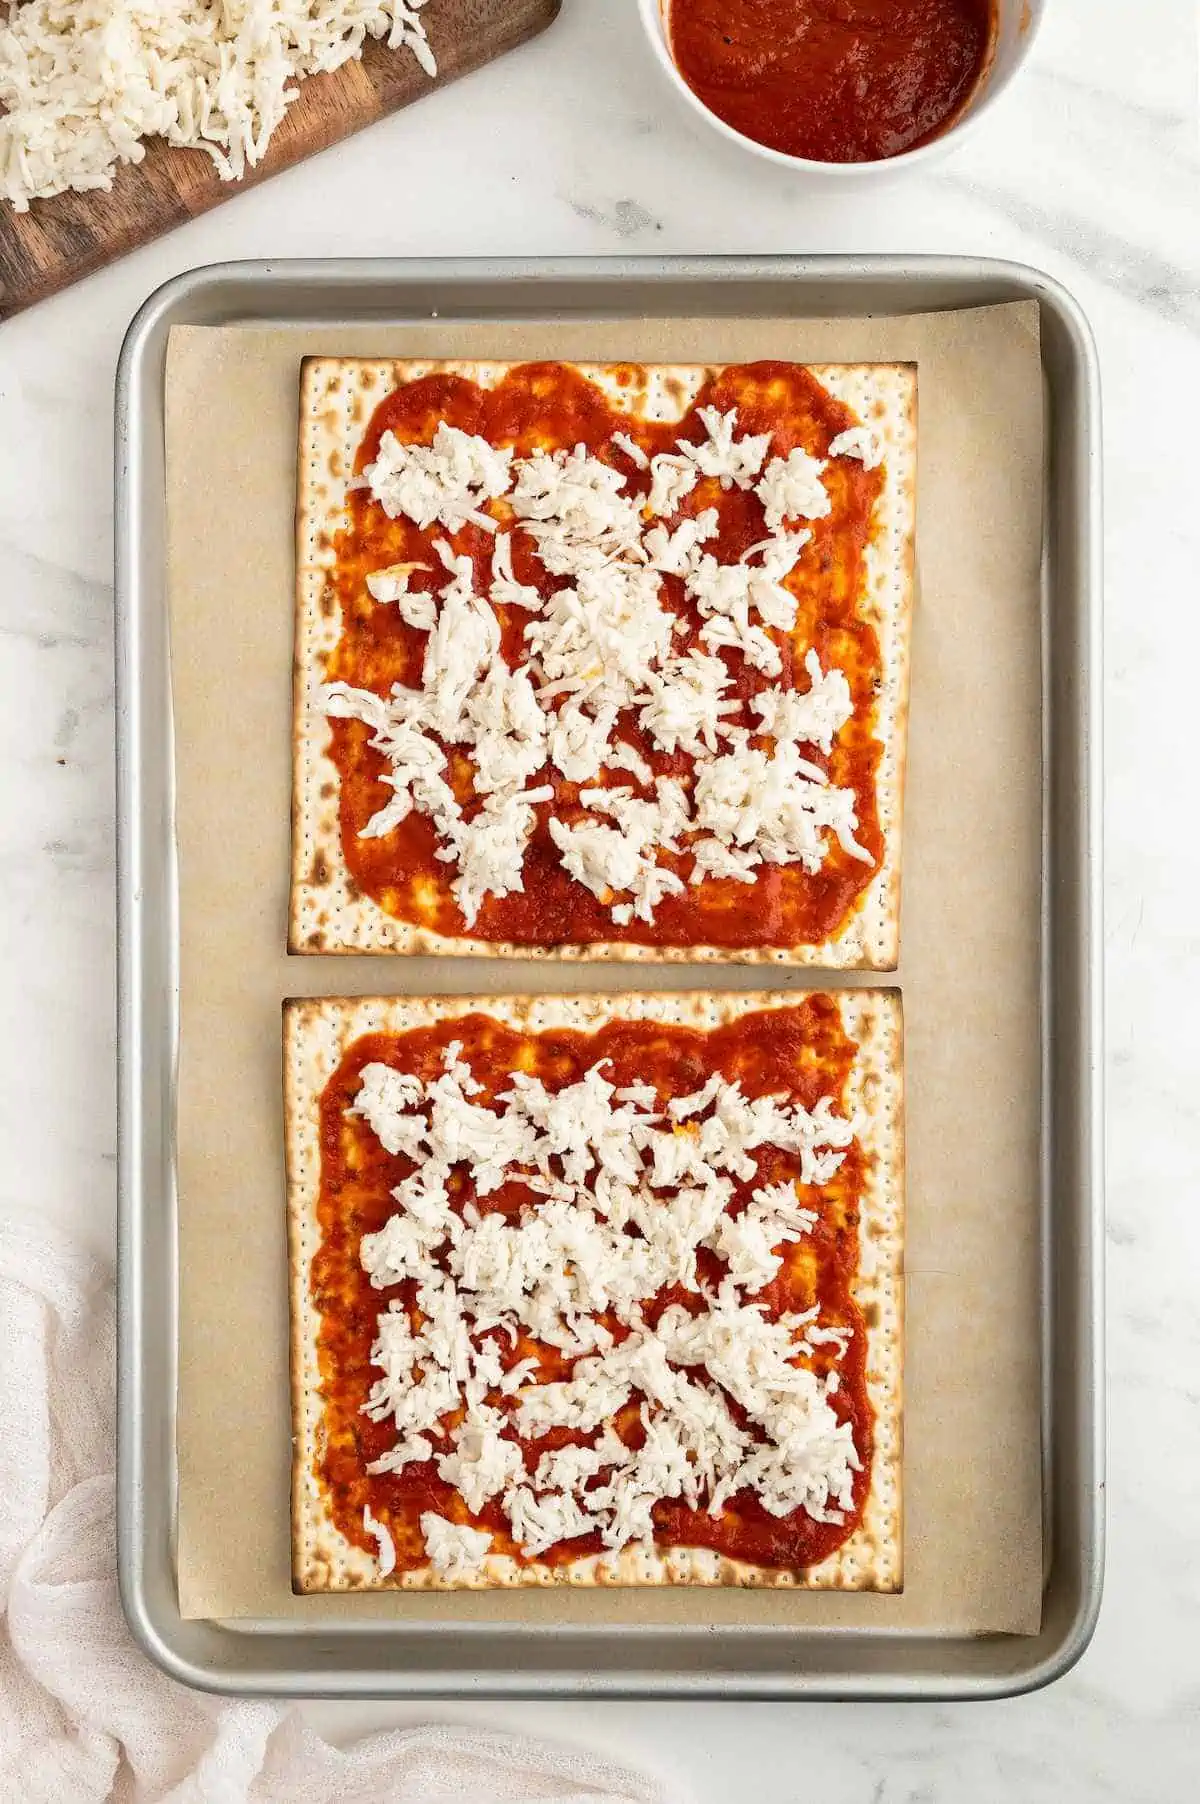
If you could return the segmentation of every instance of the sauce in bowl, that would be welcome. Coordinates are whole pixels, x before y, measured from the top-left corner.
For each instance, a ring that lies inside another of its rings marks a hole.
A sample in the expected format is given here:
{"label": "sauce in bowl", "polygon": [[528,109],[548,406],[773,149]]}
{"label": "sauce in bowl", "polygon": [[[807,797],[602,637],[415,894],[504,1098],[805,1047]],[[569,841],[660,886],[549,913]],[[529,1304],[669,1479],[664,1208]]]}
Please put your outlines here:
{"label": "sauce in bowl", "polygon": [[963,113],[991,59],[996,35],[996,0],[670,0],[664,7],[671,53],[682,78],[709,111],[740,134],[784,155],[831,163],[861,163],[894,157],[939,136]]}

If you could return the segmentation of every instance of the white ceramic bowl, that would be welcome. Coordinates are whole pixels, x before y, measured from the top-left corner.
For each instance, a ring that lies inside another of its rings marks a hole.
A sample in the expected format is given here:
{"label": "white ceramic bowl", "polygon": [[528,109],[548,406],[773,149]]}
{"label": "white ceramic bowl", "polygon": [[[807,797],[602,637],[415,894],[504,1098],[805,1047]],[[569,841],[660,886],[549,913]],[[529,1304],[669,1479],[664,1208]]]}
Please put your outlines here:
{"label": "white ceramic bowl", "polygon": [[836,163],[794,156],[762,144],[734,129],[710,110],[681,76],[670,51],[668,21],[672,0],[637,0],[640,16],[655,55],[671,83],[690,109],[723,137],[771,163],[805,174],[843,182],[890,176],[939,158],[962,138],[963,134],[995,105],[1025,61],[1036,38],[1047,0],[999,0],[997,40],[992,60],[965,107],[949,128],[928,142],[891,158],[851,163]]}

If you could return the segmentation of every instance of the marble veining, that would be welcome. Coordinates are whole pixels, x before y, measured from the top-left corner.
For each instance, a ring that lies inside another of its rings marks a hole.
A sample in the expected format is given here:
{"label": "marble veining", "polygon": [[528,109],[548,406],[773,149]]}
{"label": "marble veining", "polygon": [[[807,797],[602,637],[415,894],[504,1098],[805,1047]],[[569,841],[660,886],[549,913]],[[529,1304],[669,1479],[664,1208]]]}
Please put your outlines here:
{"label": "marble veining", "polygon": [[[561,22],[538,44],[248,195],[0,330],[0,912],[5,1030],[0,1043],[0,1206],[16,1216],[53,1217],[100,1249],[110,1245],[114,1194],[111,477],[111,385],[122,332],[143,297],[173,272],[217,258],[269,255],[953,251],[1031,260],[1067,282],[1090,314],[1103,358],[1107,487],[1107,872],[1111,1438],[1109,1578],[1099,1634],[1077,1671],[1046,1694],[1004,1705],[960,1707],[440,1706],[438,1717],[517,1726],[607,1746],[673,1774],[706,1803],[741,1794],[749,1772],[763,1804],[819,1797],[831,1804],[1184,1804],[1200,1792],[1200,1071],[1200,867],[1189,738],[1199,657],[1200,200],[1194,7],[1179,0],[1051,0],[1032,65],[1007,100],[950,161],[880,191],[816,192],[705,132],[671,95],[639,37],[631,0],[565,0]],[[315,1707],[324,1729],[339,1736],[429,1713],[369,1705]]]}

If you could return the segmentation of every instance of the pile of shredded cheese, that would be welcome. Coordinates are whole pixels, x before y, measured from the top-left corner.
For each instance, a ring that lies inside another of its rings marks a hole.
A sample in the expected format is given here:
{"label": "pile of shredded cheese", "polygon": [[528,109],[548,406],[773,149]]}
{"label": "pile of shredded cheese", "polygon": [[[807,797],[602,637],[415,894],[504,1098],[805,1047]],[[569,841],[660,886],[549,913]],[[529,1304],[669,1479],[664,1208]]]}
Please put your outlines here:
{"label": "pile of shredded cheese", "polygon": [[34,200],[69,190],[110,189],[117,164],[142,161],[146,138],[157,135],[178,146],[207,150],[224,180],[236,180],[261,160],[272,134],[298,93],[297,78],[337,68],[360,53],[367,36],[410,50],[431,78],[437,67],[419,12],[427,0],[29,0],[9,4],[6,27],[0,33],[0,194],[22,212]]}
{"label": "pile of shredded cheese", "polygon": [[[385,760],[392,796],[361,830],[366,838],[388,834],[415,809],[434,822],[441,859],[458,867],[450,889],[469,927],[486,897],[518,891],[538,806],[554,801],[554,786],[529,780],[548,764],[580,791],[570,819],[548,816],[548,830],[566,873],[601,899],[617,926],[653,921],[660,901],[712,876],[751,883],[764,863],[819,870],[834,839],[853,858],[873,862],[856,838],[855,793],[832,784],[810,750],[826,754],[853,711],[846,675],[807,652],[805,690],[774,684],[753,697],[749,711],[734,695],[730,655],[773,679],[783,675],[777,634],[794,629],[798,602],[784,583],[812,535],[802,523],[830,513],[822,462],[799,449],[771,459],[769,435],[738,435],[736,410],[704,409],[705,439],[650,458],[624,434],[613,442],[651,476],[648,495],[626,494],[627,476],[583,447],[522,458],[442,422],[430,445],[402,443],[385,431],[375,459],[356,480],[393,517],[453,535],[469,522],[494,534],[490,579],[479,593],[473,561],[441,536],[433,544],[446,576],[437,595],[408,591],[412,566],[387,568],[366,578],[370,596],[428,635],[420,688],[396,684],[388,696],[336,682],[321,689],[317,704],[330,716],[362,720]],[[769,535],[732,564],[705,549],[719,531],[715,507],[680,519],[680,507],[702,478],[756,492]],[[630,713],[658,751],[691,755],[696,769],[686,780],[657,776],[618,727]],[[511,530],[529,534],[544,569],[564,582],[548,599],[514,577]],[[513,670],[501,659],[498,607],[524,611],[526,660]],[[678,645],[687,623],[663,601],[662,578],[679,577],[702,620],[696,645]],[[467,747],[478,808],[465,814],[450,784],[447,747]],[[835,440],[831,452],[877,464],[879,449],[866,429],[855,428]],[[687,881],[657,855],[692,855]]]}
{"label": "pile of shredded cheese", "polygon": [[[782,1267],[781,1246],[802,1239],[818,1222],[791,1182],[758,1183],[740,1213],[729,1212],[737,1183],[754,1184],[762,1149],[780,1149],[795,1158],[801,1185],[826,1185],[841,1164],[855,1131],[825,1096],[811,1111],[777,1096],[751,1098],[716,1074],[695,1094],[663,1102],[652,1083],[616,1089],[599,1061],[577,1082],[554,1091],[518,1070],[493,1109],[475,1101],[481,1090],[455,1041],[445,1051],[442,1074],[427,1083],[379,1062],[366,1065],[352,1108],[389,1153],[406,1155],[415,1168],[392,1192],[398,1212],[361,1242],[361,1264],[377,1289],[415,1280],[416,1317],[397,1299],[380,1315],[370,1361],[379,1374],[364,1408],[371,1419],[395,1424],[397,1443],[367,1469],[379,1475],[431,1460],[473,1514],[498,1498],[515,1543],[531,1560],[558,1543],[597,1533],[606,1550],[653,1542],[653,1506],[668,1499],[718,1516],[734,1493],[748,1489],[778,1518],[802,1509],[816,1521],[842,1523],[860,1463],[851,1432],[829,1404],[851,1330],[819,1320],[817,1309],[773,1318],[757,1298]],[[490,1533],[428,1512],[420,1519],[427,1552],[436,1572],[455,1579],[477,1570],[493,1541]],[[519,1218],[452,1203],[450,1179],[467,1172],[479,1199],[515,1182],[529,1193]],[[568,1377],[542,1381],[538,1356],[506,1368],[500,1353],[522,1333],[573,1362]],[[535,1442],[557,1428],[584,1437],[527,1463],[515,1435]],[[611,1424],[631,1401],[638,1405],[645,1442],[630,1448]],[[718,1256],[725,1272],[714,1292],[701,1285],[695,1260],[702,1247]],[[644,1304],[676,1284],[692,1294],[646,1323]],[[381,1575],[394,1568],[394,1545],[368,1511],[363,1524],[379,1542]],[[809,1363],[818,1346],[835,1349],[834,1366],[820,1376]]]}

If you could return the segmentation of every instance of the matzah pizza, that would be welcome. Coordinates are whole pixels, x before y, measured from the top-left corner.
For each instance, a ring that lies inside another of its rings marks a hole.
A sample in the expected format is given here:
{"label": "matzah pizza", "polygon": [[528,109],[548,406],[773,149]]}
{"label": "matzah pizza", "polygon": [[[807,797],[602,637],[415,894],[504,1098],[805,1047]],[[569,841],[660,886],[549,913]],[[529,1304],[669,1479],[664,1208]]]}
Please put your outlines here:
{"label": "matzah pizza", "polygon": [[396,951],[642,959],[769,960],[889,969],[896,965],[915,493],[915,371],[912,365],[665,366],[406,362],[309,358],[301,379],[293,854],[289,947],[294,952]]}
{"label": "matzah pizza", "polygon": [[289,1001],[284,1019],[293,1383],[293,1586],[299,1592],[524,1585],[759,1585],[892,1591],[901,1589],[902,1050],[899,994],[865,989],[839,993]]}

